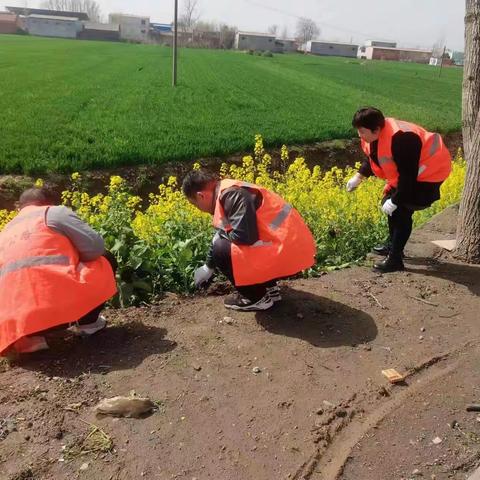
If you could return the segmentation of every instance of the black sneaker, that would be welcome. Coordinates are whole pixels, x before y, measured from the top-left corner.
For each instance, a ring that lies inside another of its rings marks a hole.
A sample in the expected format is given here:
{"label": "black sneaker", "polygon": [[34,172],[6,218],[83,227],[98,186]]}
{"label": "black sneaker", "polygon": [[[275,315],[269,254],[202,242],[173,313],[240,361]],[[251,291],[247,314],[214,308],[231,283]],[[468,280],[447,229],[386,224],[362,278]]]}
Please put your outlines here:
{"label": "black sneaker", "polygon": [[381,244],[383,245],[378,245],[373,247],[373,253],[378,254],[376,255],[388,256],[390,252],[391,247],[387,244]]}
{"label": "black sneaker", "polygon": [[[391,250],[391,246],[388,244],[383,244],[385,245],[380,245],[374,246],[372,250],[374,254],[376,254],[382,256],[387,256],[389,255]],[[405,255],[403,251],[401,255],[403,259],[404,257],[405,259]]]}
{"label": "black sneaker", "polygon": [[274,285],[276,286],[268,287],[267,288],[267,295],[271,298],[273,302],[281,301],[283,299],[282,298],[279,285]]}
{"label": "black sneaker", "polygon": [[256,302],[251,301],[239,294],[236,294],[229,296],[225,299],[224,304],[225,308],[234,310],[243,311],[261,311],[266,310],[270,308],[274,305],[273,301],[267,293],[266,295]]}
{"label": "black sneaker", "polygon": [[388,255],[385,260],[378,263],[374,264],[373,269],[375,272],[382,273],[389,273],[397,271],[403,271],[405,268],[401,257],[396,256]]}

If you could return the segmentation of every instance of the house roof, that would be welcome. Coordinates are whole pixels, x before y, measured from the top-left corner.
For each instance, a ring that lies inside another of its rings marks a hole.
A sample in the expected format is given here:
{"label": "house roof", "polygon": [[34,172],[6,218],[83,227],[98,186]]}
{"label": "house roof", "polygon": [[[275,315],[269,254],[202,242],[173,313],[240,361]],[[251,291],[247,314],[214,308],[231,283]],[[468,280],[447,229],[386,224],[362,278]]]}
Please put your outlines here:
{"label": "house roof", "polygon": [[84,22],[84,25],[85,29],[89,30],[108,31],[113,31],[118,32],[119,30],[119,24],[115,24],[113,23],[109,24],[105,24],[92,22]]}
{"label": "house roof", "polygon": [[251,32],[239,31],[238,34],[241,35],[253,36],[260,37],[264,37],[275,38],[275,35],[271,34],[261,33]]}
{"label": "house roof", "polygon": [[147,19],[150,21],[150,17],[148,16],[137,15],[129,14],[117,13],[113,12],[115,13],[110,13],[109,16],[117,16],[130,18],[134,18]]}
{"label": "house roof", "polygon": [[[365,42],[365,46],[368,43],[372,43],[389,44],[393,44],[397,45],[397,42],[393,41],[375,40],[368,40]],[[372,45],[367,45],[370,46]]]}
{"label": "house roof", "polygon": [[79,19],[88,21],[89,19],[88,14],[83,12],[79,12],[65,11],[45,9],[30,8],[18,7],[6,6],[5,8],[9,11],[19,15],[23,15],[27,16],[34,15],[61,16],[59,17],[74,17]]}
{"label": "house roof", "polygon": [[335,42],[324,40],[312,40],[307,43],[316,43],[332,45],[347,46],[353,47],[357,47],[358,49],[358,45],[356,44],[347,43]]}
{"label": "house roof", "polygon": [[47,20],[64,21],[79,21],[78,17],[57,16],[55,15],[39,15],[35,14],[33,15],[29,15],[28,18],[43,19]]}
{"label": "house roof", "polygon": [[370,48],[382,50],[396,51],[415,52],[423,53],[427,53],[431,54],[432,50],[421,49],[401,48],[397,47],[397,48],[378,46],[368,46],[365,48]]}

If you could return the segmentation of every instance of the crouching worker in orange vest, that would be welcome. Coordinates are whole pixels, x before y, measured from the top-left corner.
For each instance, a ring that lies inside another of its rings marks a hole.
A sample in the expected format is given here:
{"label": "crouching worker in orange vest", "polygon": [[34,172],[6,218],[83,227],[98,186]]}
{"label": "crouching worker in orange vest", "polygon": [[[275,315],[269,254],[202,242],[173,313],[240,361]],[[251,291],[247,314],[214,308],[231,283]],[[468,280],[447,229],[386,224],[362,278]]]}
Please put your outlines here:
{"label": "crouching worker in orange vest", "polygon": [[54,327],[65,325],[76,335],[90,335],[105,327],[106,321],[100,314],[103,304],[116,293],[114,270],[115,266],[113,257],[107,260],[102,237],[81,220],[70,210],[63,206],[53,206],[48,191],[42,188],[32,188],[22,194],[19,201],[19,214],[0,231],[0,354],[4,354],[11,348],[20,354],[48,349],[45,338],[41,333]]}
{"label": "crouching worker in orange vest", "polygon": [[440,198],[440,186],[451,173],[451,157],[440,134],[429,132],[415,124],[390,118],[385,118],[381,111],[372,107],[359,109],[355,114],[351,125],[358,130],[362,148],[368,159],[363,164],[356,175],[347,182],[347,190],[352,191],[359,186],[363,179],[373,175],[386,180],[381,210],[388,215],[389,237],[387,244],[374,247],[374,253],[387,256],[385,260],[374,265],[374,270],[385,273],[404,269],[403,260],[403,251],[412,231],[412,218],[414,211],[424,209]]}
{"label": "crouching worker in orange vest", "polygon": [[280,290],[275,280],[294,275],[312,266],[315,260],[315,242],[311,233],[298,212],[276,194],[258,185],[234,180],[218,180],[210,173],[200,170],[194,170],[189,173],[183,181],[182,190],[190,202],[202,211],[213,214],[213,225],[217,230],[213,239],[212,246],[205,265],[196,270],[194,280],[197,288],[207,283],[213,275],[216,268],[220,271],[235,285],[237,293],[226,298],[224,304],[226,308],[243,311],[253,311],[266,310],[273,306],[274,302],[281,300]]}

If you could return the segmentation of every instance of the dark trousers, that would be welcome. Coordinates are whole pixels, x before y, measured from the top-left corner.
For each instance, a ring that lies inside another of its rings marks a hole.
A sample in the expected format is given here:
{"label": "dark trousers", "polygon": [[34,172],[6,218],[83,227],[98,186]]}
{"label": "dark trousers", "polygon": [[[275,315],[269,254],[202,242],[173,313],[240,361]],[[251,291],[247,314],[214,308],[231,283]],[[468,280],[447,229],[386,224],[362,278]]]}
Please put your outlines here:
{"label": "dark trousers", "polygon": [[262,298],[266,293],[267,288],[276,285],[276,279],[265,283],[246,286],[236,286],[234,278],[231,254],[231,243],[229,240],[222,238],[218,238],[213,245],[212,254],[213,262],[216,268],[224,274],[235,287],[240,294],[252,302],[256,302]]}
{"label": "dark trousers", "polygon": [[[392,215],[388,216],[389,238],[390,251],[392,256],[399,257],[403,254],[403,251],[411,235],[413,227],[413,215],[415,211],[427,208],[429,206],[399,205]],[[391,197],[387,196],[383,199],[382,204]]]}
{"label": "dark trousers", "polygon": [[[78,320],[78,324],[84,325],[96,322],[101,312],[105,306],[105,303],[103,303],[88,313]],[[118,264],[116,259],[112,253],[108,251],[106,251],[103,256],[107,259],[111,266],[115,276]]]}

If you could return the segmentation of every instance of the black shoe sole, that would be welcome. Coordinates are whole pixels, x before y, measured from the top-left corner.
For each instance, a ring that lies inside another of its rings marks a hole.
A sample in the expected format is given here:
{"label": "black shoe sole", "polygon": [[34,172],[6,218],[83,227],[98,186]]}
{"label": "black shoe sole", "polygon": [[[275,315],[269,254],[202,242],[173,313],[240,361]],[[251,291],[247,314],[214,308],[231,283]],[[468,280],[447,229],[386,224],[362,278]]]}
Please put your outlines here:
{"label": "black shoe sole", "polygon": [[392,273],[400,271],[405,271],[405,267],[404,266],[393,268],[387,268],[385,269],[379,266],[375,266],[375,264],[372,268],[372,271],[376,273]]}
{"label": "black shoe sole", "polygon": [[250,312],[255,311],[264,311],[269,309],[273,307],[275,302],[271,299],[271,303],[266,303],[261,306],[252,305],[244,306],[235,305],[229,304],[224,304],[224,307],[231,310],[240,311]]}

